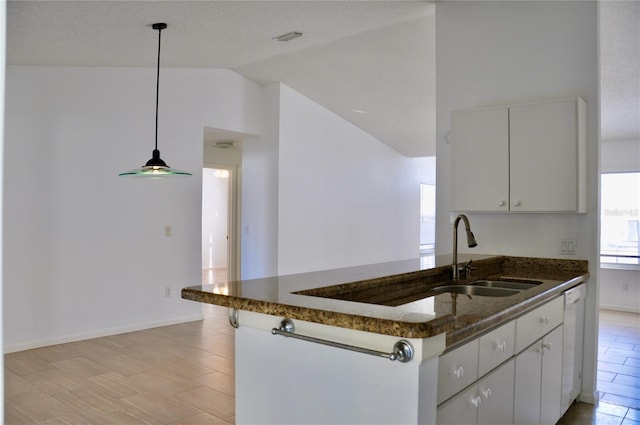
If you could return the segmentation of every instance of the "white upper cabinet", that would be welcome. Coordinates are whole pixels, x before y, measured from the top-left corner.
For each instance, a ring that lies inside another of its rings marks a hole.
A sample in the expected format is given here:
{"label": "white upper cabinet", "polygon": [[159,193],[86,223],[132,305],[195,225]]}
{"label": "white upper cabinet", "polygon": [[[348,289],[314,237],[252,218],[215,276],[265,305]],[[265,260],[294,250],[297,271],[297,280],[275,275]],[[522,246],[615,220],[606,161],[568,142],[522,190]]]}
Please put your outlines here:
{"label": "white upper cabinet", "polygon": [[452,182],[451,208],[455,211],[493,212],[498,211],[533,212],[586,212],[586,104],[581,98],[575,98],[530,104],[517,105],[488,109],[452,112],[450,142],[451,146]]}

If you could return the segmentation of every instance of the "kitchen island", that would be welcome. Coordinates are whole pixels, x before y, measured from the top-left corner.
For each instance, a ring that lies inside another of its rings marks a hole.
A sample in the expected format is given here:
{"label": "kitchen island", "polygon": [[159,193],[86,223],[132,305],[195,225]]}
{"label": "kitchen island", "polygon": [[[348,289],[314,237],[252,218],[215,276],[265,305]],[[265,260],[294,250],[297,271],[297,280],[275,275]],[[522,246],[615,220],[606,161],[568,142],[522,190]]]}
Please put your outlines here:
{"label": "kitchen island", "polygon": [[[183,288],[182,298],[225,306],[232,309],[231,320],[236,329],[236,421],[243,423],[436,423],[436,407],[438,403],[438,357],[555,298],[588,278],[587,261],[498,256],[464,255],[460,262],[472,261],[472,276],[454,283],[463,284],[481,279],[534,281],[530,288],[507,296],[496,297],[433,292],[434,287],[451,285],[450,256],[432,257],[334,270],[232,282],[223,294],[211,285]],[[412,347],[410,359],[404,351],[396,352],[396,345],[400,340]],[[297,339],[292,334],[330,343],[334,346]],[[294,327],[290,330],[281,321],[288,318]]]}

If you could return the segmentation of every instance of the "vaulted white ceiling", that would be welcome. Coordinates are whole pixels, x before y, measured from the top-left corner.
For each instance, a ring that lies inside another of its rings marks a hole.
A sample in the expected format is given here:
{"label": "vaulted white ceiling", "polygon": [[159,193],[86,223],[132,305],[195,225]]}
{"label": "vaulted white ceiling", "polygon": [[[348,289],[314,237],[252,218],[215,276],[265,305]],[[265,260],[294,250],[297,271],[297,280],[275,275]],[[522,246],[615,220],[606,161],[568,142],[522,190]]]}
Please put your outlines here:
{"label": "vaulted white ceiling", "polygon": [[[363,129],[406,156],[435,156],[435,3],[421,1],[152,1],[48,1],[16,0],[7,2],[7,63],[21,65],[104,66],[156,66],[157,33],[149,27],[153,22],[166,22],[170,25],[162,34],[162,66],[229,68],[261,84],[278,81],[286,84]],[[600,21],[601,41],[601,132],[603,140],[640,139],[640,1],[602,1]],[[274,42],[273,37],[291,31],[303,32],[303,37],[287,42]]]}
{"label": "vaulted white ceiling", "polygon": [[[162,66],[229,68],[259,83],[282,82],[343,117],[407,156],[429,156],[435,154],[435,53],[434,4],[419,1],[49,1],[16,0],[7,2],[7,63],[17,65],[91,66],[156,66],[157,32],[149,28],[153,22],[166,22],[168,27],[162,34]],[[274,41],[273,37],[291,31],[303,32],[303,37],[287,42]]]}

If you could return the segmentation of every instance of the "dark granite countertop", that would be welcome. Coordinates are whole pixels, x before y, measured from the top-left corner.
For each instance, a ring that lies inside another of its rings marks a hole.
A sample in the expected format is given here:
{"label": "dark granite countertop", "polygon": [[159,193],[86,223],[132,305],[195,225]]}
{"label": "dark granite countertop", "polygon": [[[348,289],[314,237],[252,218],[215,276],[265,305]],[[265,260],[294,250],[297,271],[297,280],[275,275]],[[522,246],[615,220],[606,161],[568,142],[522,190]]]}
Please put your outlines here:
{"label": "dark granite countertop", "polygon": [[274,277],[231,282],[222,286],[208,285],[187,287],[182,290],[182,298],[244,310],[352,329],[407,338],[425,338],[446,332],[447,347],[453,345],[518,315],[558,295],[588,278],[588,262],[583,260],[546,259],[540,258],[478,255],[459,255],[460,265],[473,259],[473,278],[456,283],[464,283],[481,278],[507,277],[538,280],[542,283],[512,296],[498,297],[455,295],[448,293],[434,295],[429,291],[435,286],[452,283],[450,279],[451,256],[423,257],[410,260]]}

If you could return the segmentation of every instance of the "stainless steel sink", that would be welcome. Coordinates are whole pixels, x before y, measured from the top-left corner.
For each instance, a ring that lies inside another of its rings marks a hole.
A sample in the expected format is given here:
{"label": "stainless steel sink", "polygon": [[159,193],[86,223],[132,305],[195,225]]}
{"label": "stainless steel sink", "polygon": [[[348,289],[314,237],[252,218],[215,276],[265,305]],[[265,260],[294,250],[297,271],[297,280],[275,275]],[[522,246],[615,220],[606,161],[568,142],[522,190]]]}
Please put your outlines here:
{"label": "stainless steel sink", "polygon": [[431,289],[431,291],[438,293],[451,293],[462,294],[472,296],[503,297],[514,295],[520,292],[520,290],[504,288],[482,286],[480,285],[446,285],[444,286],[439,286]]}
{"label": "stainless steel sink", "polygon": [[501,288],[517,290],[521,291],[535,287],[543,282],[529,280],[531,281],[509,280],[478,280],[473,282],[469,283],[469,285],[474,285],[479,287],[496,288]]}

